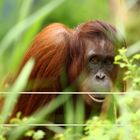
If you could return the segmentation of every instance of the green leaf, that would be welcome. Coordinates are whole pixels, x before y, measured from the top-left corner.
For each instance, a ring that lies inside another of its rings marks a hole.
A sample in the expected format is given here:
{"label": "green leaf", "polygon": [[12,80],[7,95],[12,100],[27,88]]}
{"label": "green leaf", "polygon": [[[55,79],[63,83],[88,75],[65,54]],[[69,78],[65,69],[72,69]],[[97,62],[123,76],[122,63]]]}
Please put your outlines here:
{"label": "green leaf", "polygon": [[137,59],[136,60],[140,59],[140,54],[137,54],[133,56],[133,59]]}
{"label": "green leaf", "polygon": [[125,63],[120,63],[120,67],[123,68],[127,66]]}
{"label": "green leaf", "polygon": [[26,132],[25,135],[25,136],[30,137],[32,137],[34,133],[34,130],[30,130]]}
{"label": "green leaf", "polygon": [[41,130],[39,130],[37,131],[33,134],[33,139],[36,140],[40,140],[44,138],[45,134],[46,133]]}
{"label": "green leaf", "polygon": [[122,59],[122,56],[121,55],[117,55],[115,58],[115,61],[118,61]]}
{"label": "green leaf", "polygon": [[123,48],[119,50],[120,55],[121,54],[125,54],[127,50],[124,48]]}

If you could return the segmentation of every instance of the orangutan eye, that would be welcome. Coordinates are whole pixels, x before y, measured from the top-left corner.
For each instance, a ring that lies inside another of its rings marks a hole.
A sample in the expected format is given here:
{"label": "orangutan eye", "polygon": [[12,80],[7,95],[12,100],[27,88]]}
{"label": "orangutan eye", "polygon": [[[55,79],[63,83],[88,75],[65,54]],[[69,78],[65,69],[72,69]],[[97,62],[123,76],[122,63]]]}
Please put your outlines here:
{"label": "orangutan eye", "polygon": [[91,56],[89,60],[90,63],[94,64],[98,64],[99,62],[99,60],[97,56]]}
{"label": "orangutan eye", "polygon": [[107,65],[113,65],[114,59],[112,58],[108,58],[104,60],[104,64]]}

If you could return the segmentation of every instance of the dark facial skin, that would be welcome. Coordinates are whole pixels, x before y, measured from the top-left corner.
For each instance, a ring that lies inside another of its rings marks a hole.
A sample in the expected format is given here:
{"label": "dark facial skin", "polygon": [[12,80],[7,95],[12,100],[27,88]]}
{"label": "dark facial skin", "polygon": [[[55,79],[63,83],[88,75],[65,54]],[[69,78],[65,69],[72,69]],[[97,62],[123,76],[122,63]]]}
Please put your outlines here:
{"label": "dark facial skin", "polygon": [[88,41],[85,43],[89,45],[86,46],[87,48],[85,57],[86,69],[84,73],[86,73],[87,77],[83,82],[82,85],[82,91],[84,91],[89,92],[87,91],[94,92],[98,92],[98,94],[91,95],[100,100],[103,100],[105,96],[100,92],[108,92],[112,90],[113,84],[113,80],[111,76],[115,66],[114,65],[113,63],[114,59],[114,52],[113,47],[111,43],[107,43],[103,38],[97,45],[96,41],[94,42],[88,40]]}

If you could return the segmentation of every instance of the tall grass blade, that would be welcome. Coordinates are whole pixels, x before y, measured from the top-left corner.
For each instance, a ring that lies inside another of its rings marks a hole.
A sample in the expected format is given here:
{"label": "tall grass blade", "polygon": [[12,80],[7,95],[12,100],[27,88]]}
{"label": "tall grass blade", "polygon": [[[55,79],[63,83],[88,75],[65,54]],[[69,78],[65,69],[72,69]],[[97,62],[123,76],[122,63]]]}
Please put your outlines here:
{"label": "tall grass blade", "polygon": [[21,73],[14,84],[12,88],[9,92],[10,92],[7,96],[6,94],[6,98],[4,103],[4,107],[3,107],[1,116],[3,124],[5,122],[10,114],[10,113],[13,109],[17,99],[19,95],[19,92],[23,90],[25,87],[28,80],[28,78],[33,67],[34,63],[35,62],[31,59],[32,60],[29,60],[23,69]]}

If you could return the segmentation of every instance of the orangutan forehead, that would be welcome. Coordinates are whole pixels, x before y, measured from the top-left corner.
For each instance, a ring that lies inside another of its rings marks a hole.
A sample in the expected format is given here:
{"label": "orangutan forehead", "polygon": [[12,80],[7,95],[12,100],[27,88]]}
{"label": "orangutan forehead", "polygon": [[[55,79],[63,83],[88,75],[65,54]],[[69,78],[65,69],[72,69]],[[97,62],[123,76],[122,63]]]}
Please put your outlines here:
{"label": "orangutan forehead", "polygon": [[97,54],[98,53],[99,54],[114,55],[114,52],[115,46],[112,45],[114,44],[110,43],[112,42],[104,38],[100,39],[96,38],[91,39],[93,40],[89,39],[91,40],[88,39],[85,41],[86,43],[85,42],[86,46],[85,46],[87,49],[87,53],[95,52]]}

